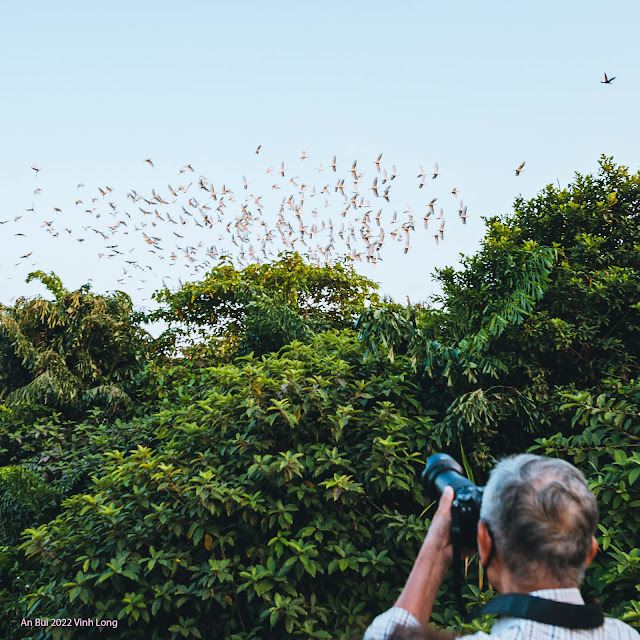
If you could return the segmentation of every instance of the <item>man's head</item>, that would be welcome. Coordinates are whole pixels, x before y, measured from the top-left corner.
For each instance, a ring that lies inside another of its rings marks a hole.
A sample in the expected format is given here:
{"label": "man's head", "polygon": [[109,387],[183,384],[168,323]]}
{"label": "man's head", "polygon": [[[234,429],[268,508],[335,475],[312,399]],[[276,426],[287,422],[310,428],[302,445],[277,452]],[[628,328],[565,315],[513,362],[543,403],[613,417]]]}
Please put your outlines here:
{"label": "man's head", "polygon": [[488,525],[502,567],[516,580],[532,585],[577,586],[582,581],[585,569],[595,550],[594,534],[598,519],[598,513],[596,501],[580,471],[567,462],[557,459],[523,454],[501,460],[492,471],[484,492],[480,514],[479,541],[481,545]]}

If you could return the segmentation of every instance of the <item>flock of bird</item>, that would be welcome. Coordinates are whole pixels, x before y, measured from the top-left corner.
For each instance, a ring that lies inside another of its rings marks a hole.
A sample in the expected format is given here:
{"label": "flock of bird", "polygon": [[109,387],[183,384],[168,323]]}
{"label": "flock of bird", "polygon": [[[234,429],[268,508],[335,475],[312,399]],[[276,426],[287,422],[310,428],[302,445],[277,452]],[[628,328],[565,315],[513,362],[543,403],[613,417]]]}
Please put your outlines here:
{"label": "flock of bird", "polygon": [[[467,208],[455,187],[449,192],[454,205],[422,194],[441,175],[437,162],[428,173],[421,165],[410,181],[420,198],[420,205],[394,205],[394,191],[400,180],[395,165],[385,165],[382,153],[364,167],[356,160],[345,165],[335,156],[324,166],[322,162],[313,165],[314,179],[308,175],[312,168],[310,156],[303,150],[296,163],[280,162],[257,170],[264,176],[256,180],[270,185],[268,198],[253,192],[250,186],[253,181],[244,176],[232,188],[226,184],[214,184],[188,164],[179,169],[176,182],[164,189],[152,188],[146,194],[130,188],[124,203],[118,201],[116,190],[110,186],[100,186],[95,193],[88,194],[84,183],[78,183],[74,208],[83,213],[86,223],[72,229],[69,220],[78,218],[69,216],[62,206],[40,207],[38,203],[43,191],[37,180],[42,168],[34,163],[35,185],[32,206],[13,219],[0,220],[0,229],[7,223],[19,223],[20,230],[14,236],[26,236],[24,230],[38,224],[51,238],[70,237],[81,243],[91,239],[99,241],[98,258],[122,263],[121,283],[128,279],[142,280],[136,270],[161,276],[164,287],[173,275],[153,260],[145,259],[143,248],[169,266],[186,263],[193,273],[212,268],[226,255],[238,266],[269,261],[285,250],[294,250],[307,255],[311,262],[323,265],[345,258],[348,262],[365,261],[375,264],[383,259],[383,248],[397,242],[406,255],[415,245],[411,242],[419,233],[428,234],[436,244],[445,240],[445,225],[452,217],[466,225]],[[19,256],[16,266],[31,258],[35,262],[38,256],[31,250]],[[152,170],[157,170],[151,157],[141,161]],[[261,157],[262,146],[257,146],[254,154]],[[516,177],[523,170],[524,162],[515,171]]]}
{"label": "flock of bird", "polygon": [[[52,238],[73,237],[79,244],[91,239],[99,245],[97,258],[121,262],[122,276],[116,280],[122,284],[128,279],[143,283],[147,282],[136,271],[162,279],[163,287],[170,280],[182,281],[159,263],[172,267],[186,264],[192,277],[202,270],[209,270],[225,257],[240,267],[272,260],[285,250],[297,250],[315,264],[328,265],[338,259],[374,263],[383,260],[383,248],[392,243],[400,244],[405,255],[416,245],[411,243],[418,234],[428,234],[436,244],[445,240],[446,223],[452,218],[466,225],[468,212],[456,186],[450,190],[450,196],[457,203],[453,207],[437,197],[425,196],[426,187],[441,176],[438,162],[427,172],[421,165],[414,176],[408,176],[419,197],[419,205],[395,205],[396,190],[406,196],[407,190],[395,188],[400,181],[395,165],[384,164],[382,153],[363,167],[357,160],[345,165],[334,155],[329,163],[315,165],[314,178],[309,177],[310,157],[304,149],[295,163],[283,161],[259,170],[264,175],[255,181],[270,192],[265,198],[249,189],[253,181],[244,176],[236,185],[215,184],[204,175],[197,176],[191,163],[180,168],[173,185],[143,193],[131,189],[126,193],[127,203],[119,202],[116,192],[111,186],[100,186],[95,193],[87,194],[84,183],[78,183],[74,207],[85,217],[86,223],[72,230],[70,220],[78,220],[78,215],[68,216],[61,206],[41,207],[36,204],[44,189],[37,185],[41,167],[32,164],[36,182],[32,206],[16,216],[0,221],[0,229],[5,237],[15,223],[21,229],[12,236],[27,237],[23,230],[39,225]],[[21,254],[14,266],[20,266],[30,259],[32,268],[39,265],[33,249]],[[155,171],[153,158],[145,158],[142,162]],[[605,74],[602,83],[609,84],[616,78]],[[523,161],[514,171],[517,178],[525,166]],[[261,144],[253,154],[262,157]],[[141,252],[144,247],[156,260]],[[421,237],[416,242],[424,246]]]}

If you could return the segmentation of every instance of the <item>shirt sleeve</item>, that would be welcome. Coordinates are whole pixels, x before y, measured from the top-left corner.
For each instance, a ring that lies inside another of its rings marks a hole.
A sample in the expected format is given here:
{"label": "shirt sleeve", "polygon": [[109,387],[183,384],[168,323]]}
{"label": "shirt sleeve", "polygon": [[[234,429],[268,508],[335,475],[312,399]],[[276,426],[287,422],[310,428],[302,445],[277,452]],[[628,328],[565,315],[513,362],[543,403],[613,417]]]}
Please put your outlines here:
{"label": "shirt sleeve", "polygon": [[420,631],[422,627],[416,617],[408,611],[399,607],[391,607],[390,609],[375,618],[365,632],[363,640],[387,640],[399,626],[412,631]]}

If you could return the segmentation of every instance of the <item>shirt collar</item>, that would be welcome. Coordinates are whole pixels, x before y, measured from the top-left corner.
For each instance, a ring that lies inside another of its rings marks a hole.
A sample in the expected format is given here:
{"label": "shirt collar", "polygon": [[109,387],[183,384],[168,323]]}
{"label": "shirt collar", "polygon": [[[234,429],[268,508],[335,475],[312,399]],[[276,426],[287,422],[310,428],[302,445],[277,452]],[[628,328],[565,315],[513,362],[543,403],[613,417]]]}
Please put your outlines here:
{"label": "shirt collar", "polygon": [[584,604],[584,600],[578,588],[557,588],[555,589],[544,589],[531,592],[529,595],[559,602],[582,605]]}

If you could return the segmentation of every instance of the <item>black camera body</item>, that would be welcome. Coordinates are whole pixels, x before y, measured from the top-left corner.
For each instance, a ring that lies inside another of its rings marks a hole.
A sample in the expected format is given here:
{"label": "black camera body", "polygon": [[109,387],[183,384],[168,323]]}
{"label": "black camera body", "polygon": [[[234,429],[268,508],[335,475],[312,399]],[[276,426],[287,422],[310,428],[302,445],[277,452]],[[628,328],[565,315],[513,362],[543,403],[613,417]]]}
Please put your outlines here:
{"label": "black camera body", "polygon": [[425,468],[422,474],[422,484],[424,489],[428,494],[439,498],[447,484],[453,488],[455,495],[451,508],[452,525],[451,532],[451,537],[454,548],[463,549],[475,549],[477,545],[477,526],[479,519],[484,487],[478,487],[464,476],[462,467],[450,456],[446,454],[434,454],[427,459]]}

